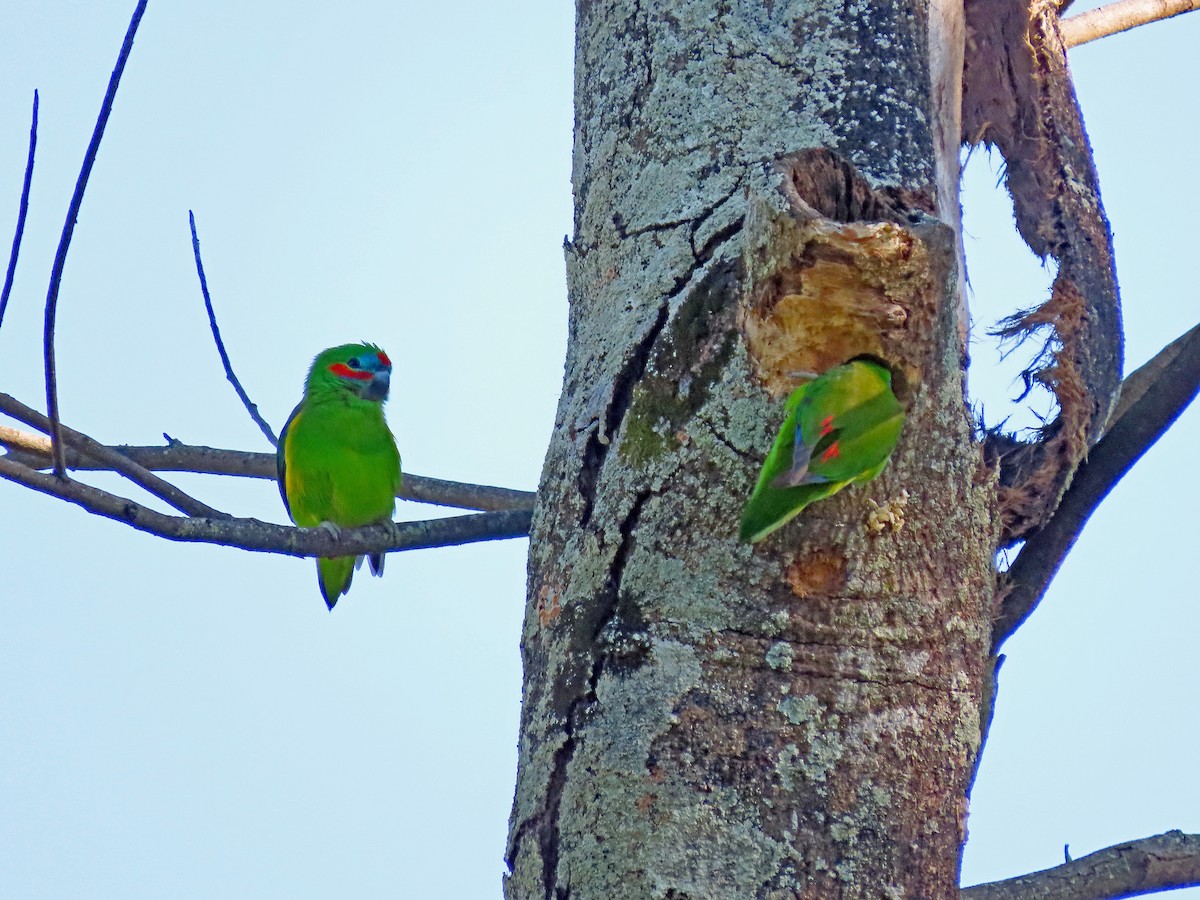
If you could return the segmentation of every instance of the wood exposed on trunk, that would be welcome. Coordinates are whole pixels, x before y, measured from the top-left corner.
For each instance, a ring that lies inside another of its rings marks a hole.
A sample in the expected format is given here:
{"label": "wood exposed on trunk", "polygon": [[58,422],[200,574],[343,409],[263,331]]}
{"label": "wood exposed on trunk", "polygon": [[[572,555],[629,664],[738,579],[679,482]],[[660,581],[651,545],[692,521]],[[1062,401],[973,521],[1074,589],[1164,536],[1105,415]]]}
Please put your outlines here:
{"label": "wood exposed on trunk", "polygon": [[[955,232],[927,214],[957,204],[935,146],[928,39],[927,3],[871,4],[854,10],[822,2],[753,4],[585,2],[577,6],[575,233],[566,251],[571,304],[564,388],[534,517],[523,653],[526,672],[517,789],[510,826],[508,899],[949,897],[955,889],[989,633],[994,484],[980,462],[964,400]],[[754,548],[736,542],[737,519],[780,418],[779,392],[788,366],[842,362],[862,348],[892,357],[903,371],[909,423],[888,471],[876,482],[842,491]],[[817,331],[809,302],[841,314]]]}
{"label": "wood exposed on trunk", "polygon": [[[747,228],[745,261],[748,301],[742,306],[740,322],[756,378],[776,397],[784,397],[798,385],[794,373],[819,373],[865,353],[890,362],[901,401],[920,379],[921,367],[912,353],[924,354],[934,337],[938,317],[929,308],[914,316],[913,307],[941,297],[942,290],[931,287],[929,250],[912,227],[932,205],[928,194],[885,189],[878,192],[849,164],[827,150],[812,150],[786,156],[775,164],[791,215],[777,215],[775,203],[753,205]],[[943,226],[940,242],[953,248],[953,232]]]}
{"label": "wood exposed on trunk", "polygon": [[1044,348],[1027,374],[1028,384],[1043,384],[1055,394],[1060,412],[1035,444],[997,438],[991,442],[1001,466],[1003,545],[1011,545],[1044,523],[1053,512],[1079,463],[1103,430],[1118,389],[1122,362],[1121,319],[1110,232],[1059,29],[1057,4],[1039,0],[968,0],[963,123],[964,142],[994,145],[1003,154],[1018,230],[1036,255],[1056,262],[1058,269],[1049,300],[1034,309],[1014,315],[999,327],[1004,338],[1043,340]]}

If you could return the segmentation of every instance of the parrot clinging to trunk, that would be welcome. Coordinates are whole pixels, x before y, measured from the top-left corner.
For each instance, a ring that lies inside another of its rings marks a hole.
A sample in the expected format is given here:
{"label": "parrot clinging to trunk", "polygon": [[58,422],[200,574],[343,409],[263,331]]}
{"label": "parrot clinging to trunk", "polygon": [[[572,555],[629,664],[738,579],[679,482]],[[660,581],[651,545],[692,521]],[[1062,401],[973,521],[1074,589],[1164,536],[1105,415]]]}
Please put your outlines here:
{"label": "parrot clinging to trunk", "polygon": [[892,389],[892,371],[872,357],[858,357],[812,378],[791,393],[785,404],[786,418],[765,460],[761,474],[743,512],[739,536],[742,541],[758,542],[789,521],[811,503],[829,497],[850,483],[871,481],[882,471],[896,445],[904,420],[904,413]]}
{"label": "parrot clinging to trunk", "polygon": [[[391,363],[385,352],[372,344],[347,344],[325,350],[316,357],[307,376],[303,398],[291,414],[279,438],[276,457],[279,488],[291,520],[300,527],[326,527],[333,531],[391,520],[402,479],[399,452],[382,410],[390,388]],[[362,559],[350,556],[317,559],[319,586],[329,610],[349,590],[354,570]],[[375,575],[383,574],[384,554],[370,554],[370,566]]]}

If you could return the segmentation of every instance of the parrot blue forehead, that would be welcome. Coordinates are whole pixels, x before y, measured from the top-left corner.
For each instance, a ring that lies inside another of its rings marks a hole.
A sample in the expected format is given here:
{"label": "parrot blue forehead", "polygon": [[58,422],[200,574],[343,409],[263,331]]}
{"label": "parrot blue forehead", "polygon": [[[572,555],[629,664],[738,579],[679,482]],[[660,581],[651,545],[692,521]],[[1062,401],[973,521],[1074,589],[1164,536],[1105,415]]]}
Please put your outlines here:
{"label": "parrot blue forehead", "polygon": [[391,370],[392,366],[390,359],[384,351],[372,344],[363,344],[363,351],[358,353],[348,361],[352,366],[357,362],[357,368],[369,371]]}

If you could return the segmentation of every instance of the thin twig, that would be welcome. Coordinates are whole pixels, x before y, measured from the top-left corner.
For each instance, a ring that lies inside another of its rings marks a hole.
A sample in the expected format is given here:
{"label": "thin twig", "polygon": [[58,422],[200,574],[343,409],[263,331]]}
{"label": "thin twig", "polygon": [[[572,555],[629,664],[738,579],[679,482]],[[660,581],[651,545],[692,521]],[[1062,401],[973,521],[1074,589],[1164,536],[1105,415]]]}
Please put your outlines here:
{"label": "thin twig", "polygon": [[1174,831],[1113,846],[1053,868],[1010,879],[964,888],[959,895],[964,900],[1106,900],[1129,897],[1200,885],[1200,835]]}
{"label": "thin twig", "polygon": [[252,402],[234,373],[219,330],[204,271],[193,211],[189,210],[189,222],[195,261],[203,297],[212,333],[227,377],[250,416],[273,446],[278,446],[278,439],[271,427],[260,414],[256,404]]}
{"label": "thin twig", "polygon": [[1127,404],[1123,398],[1117,403],[1118,415],[1078,469],[1053,518],[1029,538],[1000,584],[1004,596],[993,630],[993,653],[1019,628],[1036,607],[1093,512],[1116,483],[1157,440],[1200,392],[1200,324],[1166,347],[1125,381],[1135,399]]}
{"label": "thin twig", "polygon": [[1120,0],[1061,20],[1061,30],[1064,43],[1069,48],[1146,24],[1200,9],[1200,0]]}
{"label": "thin twig", "polygon": [[[109,448],[86,435],[60,424],[64,450],[69,446],[79,454],[103,465],[105,469],[115,471],[183,513],[192,516],[215,518],[229,518],[227,514],[208,506],[156,475],[122,454]],[[21,403],[9,395],[0,392],[0,411],[44,433],[50,433],[50,424],[48,418]]]}
{"label": "thin twig", "polygon": [[0,291],[0,324],[1,326],[12,289],[28,209],[37,138],[39,96],[36,88],[34,92],[28,154],[19,206],[18,217],[3,287]]}
{"label": "thin twig", "polygon": [[5,457],[0,457],[0,477],[77,505],[91,513],[121,522],[139,530],[174,541],[210,543],[253,551],[304,557],[356,556],[365,554],[453,546],[468,543],[528,536],[532,512],[528,509],[482,513],[441,519],[368,526],[342,530],[336,538],[325,528],[295,528],[248,518],[215,519],[175,516],[156,512],[134,501],[76,481],[64,481],[51,474],[40,473]]}
{"label": "thin twig", "polygon": [[[273,454],[231,450],[175,443],[169,446],[148,446],[108,445],[107,449],[126,457],[151,471],[170,471],[276,480],[275,458]],[[405,473],[398,496],[403,499],[454,508],[488,511],[527,510],[533,508],[536,493],[494,486],[462,483]],[[35,469],[48,469],[51,465],[50,442],[39,435],[0,426],[0,445],[9,448],[7,458]],[[68,467],[74,470],[110,470],[109,466],[81,456],[68,447]]]}
{"label": "thin twig", "polygon": [[66,479],[65,455],[60,424],[54,346],[54,334],[57,303],[66,257],[87,184],[112,107],[120,80],[132,48],[133,40],[149,0],[139,0],[130,22],[114,69],[112,73],[77,181],[55,255],[46,301],[43,343],[48,416],[51,424],[50,434],[54,447],[54,475],[61,479]]}

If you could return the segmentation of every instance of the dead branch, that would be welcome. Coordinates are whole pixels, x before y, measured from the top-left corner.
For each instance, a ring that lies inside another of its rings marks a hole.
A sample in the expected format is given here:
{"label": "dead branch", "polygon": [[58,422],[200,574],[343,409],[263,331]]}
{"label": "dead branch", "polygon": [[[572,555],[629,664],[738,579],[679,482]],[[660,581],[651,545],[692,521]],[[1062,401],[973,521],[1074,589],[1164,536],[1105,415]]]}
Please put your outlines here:
{"label": "dead branch", "polygon": [[999,593],[1004,597],[993,629],[993,653],[1016,631],[1038,605],[1062,563],[1074,545],[1090,517],[1111,489],[1156,441],[1200,392],[1200,324],[1166,347],[1127,379],[1128,397],[1124,386],[1112,423],[1081,466],[1053,517],[1029,538],[1009,570],[1001,577]]}
{"label": "dead branch", "polygon": [[207,283],[202,261],[194,214],[189,209],[189,222],[195,261],[201,289],[211,329],[227,378],[233,386],[239,398],[252,419],[258,426],[273,447],[278,445],[278,439],[271,427],[260,414],[257,405],[252,402],[233,371],[230,359],[226,351],[218,326]]}
{"label": "dead branch", "polygon": [[[186,515],[215,518],[226,518],[227,514],[207,506],[118,452],[112,450],[88,436],[58,423],[60,431],[60,447],[63,451],[62,459],[65,465],[65,450],[68,445],[82,456],[103,465],[105,469],[117,472]],[[51,432],[51,423],[49,419],[7,394],[0,393],[0,411],[46,434]]]}
{"label": "dead branch", "polygon": [[[166,446],[105,445],[106,449],[132,460],[149,471],[170,471],[276,480],[275,454],[221,449],[173,442]],[[494,486],[457,482],[405,473],[398,497],[407,500],[454,508],[486,511],[529,510],[535,505],[536,493]],[[0,426],[0,445],[9,449],[5,458],[34,469],[44,470],[51,467],[50,441],[40,435]],[[67,464],[70,470],[110,471],[109,466],[81,455],[68,445]]]}
{"label": "dead branch", "polygon": [[67,254],[88,181],[112,107],[120,80],[132,48],[133,41],[149,0],[139,0],[130,22],[114,69],[111,76],[74,190],[55,256],[46,300],[43,343],[48,417],[50,422],[50,434],[54,451],[54,474],[61,479],[66,479],[65,452],[61,430],[58,405],[54,345],[54,336],[57,302]]}
{"label": "dead branch", "polygon": [[476,542],[527,536],[533,511],[525,509],[483,513],[432,520],[375,525],[343,530],[335,537],[327,529],[284,526],[249,518],[225,517],[219,519],[168,515],[155,511],[124,497],[78,482],[39,472],[5,457],[0,457],[0,477],[77,505],[91,513],[118,521],[144,532],[175,541],[210,543],[253,551],[304,557],[346,556],[450,546]]}
{"label": "dead branch", "polygon": [[1200,9],[1200,0],[1120,0],[1061,20],[1063,42],[1070,48],[1146,24]]}
{"label": "dead branch", "polygon": [[13,239],[3,287],[0,291],[0,326],[2,324],[15,276],[15,272],[27,214],[36,147],[37,137],[39,96],[35,88],[33,103],[28,154],[19,206],[17,223]]}
{"label": "dead branch", "polygon": [[1112,900],[1200,885],[1200,836],[1176,830],[1107,848],[1059,866],[1015,878],[964,888],[961,893],[962,900]]}

